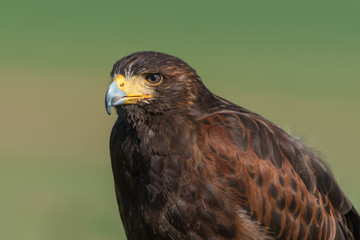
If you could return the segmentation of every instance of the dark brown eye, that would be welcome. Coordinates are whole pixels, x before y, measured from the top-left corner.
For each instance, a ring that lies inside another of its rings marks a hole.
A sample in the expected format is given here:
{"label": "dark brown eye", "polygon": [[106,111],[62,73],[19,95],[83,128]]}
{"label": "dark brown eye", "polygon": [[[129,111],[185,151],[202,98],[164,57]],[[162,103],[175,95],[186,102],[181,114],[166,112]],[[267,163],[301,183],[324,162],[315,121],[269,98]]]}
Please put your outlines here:
{"label": "dark brown eye", "polygon": [[156,85],[160,84],[163,78],[162,75],[158,74],[148,74],[145,78],[147,82],[151,85]]}

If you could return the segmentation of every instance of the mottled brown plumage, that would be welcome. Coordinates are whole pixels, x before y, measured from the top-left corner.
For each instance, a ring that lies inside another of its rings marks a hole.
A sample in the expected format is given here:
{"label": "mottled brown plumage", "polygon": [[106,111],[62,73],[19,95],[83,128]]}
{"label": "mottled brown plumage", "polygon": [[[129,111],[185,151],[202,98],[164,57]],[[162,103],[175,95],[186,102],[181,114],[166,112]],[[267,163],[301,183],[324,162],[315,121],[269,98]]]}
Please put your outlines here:
{"label": "mottled brown plumage", "polygon": [[153,52],[140,52],[128,56],[116,62],[111,74],[113,78],[121,74],[128,79],[139,74],[158,73],[163,76],[163,80],[158,86],[150,86],[152,98],[132,104],[116,106],[116,110],[119,116],[113,128],[110,141],[110,148],[117,200],[121,217],[128,239],[308,239],[360,239],[360,218],[350,201],[339,187],[331,172],[313,152],[272,123],[262,117],[212,94],[203,84],[194,70],[180,59],[164,54]]}

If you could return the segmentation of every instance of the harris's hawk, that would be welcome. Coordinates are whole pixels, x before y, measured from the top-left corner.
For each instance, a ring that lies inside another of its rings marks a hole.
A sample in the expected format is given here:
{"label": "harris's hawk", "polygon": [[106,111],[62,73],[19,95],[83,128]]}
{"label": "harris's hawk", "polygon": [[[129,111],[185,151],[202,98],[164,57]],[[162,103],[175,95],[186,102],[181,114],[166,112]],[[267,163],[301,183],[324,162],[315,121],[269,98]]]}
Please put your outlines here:
{"label": "harris's hawk", "polygon": [[121,59],[114,64],[111,74],[113,80],[106,94],[106,108],[109,115],[111,106],[115,106],[118,116],[110,137],[110,152],[117,200],[120,214],[128,239],[170,239],[174,240],[187,239],[191,240],[206,239],[360,239],[360,218],[354,207],[342,190],[329,170],[314,153],[273,123],[250,111],[238,106],[215,95],[206,88],[194,69],[177,57],[155,52],[137,52]]}

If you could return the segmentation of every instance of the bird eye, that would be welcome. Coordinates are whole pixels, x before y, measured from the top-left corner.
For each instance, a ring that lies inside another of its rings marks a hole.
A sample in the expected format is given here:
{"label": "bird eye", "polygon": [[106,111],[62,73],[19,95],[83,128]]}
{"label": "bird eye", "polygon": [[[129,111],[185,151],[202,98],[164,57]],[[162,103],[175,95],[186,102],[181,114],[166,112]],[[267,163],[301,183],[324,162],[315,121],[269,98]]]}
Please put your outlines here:
{"label": "bird eye", "polygon": [[162,75],[158,74],[148,74],[145,78],[146,81],[151,85],[156,85],[160,84],[163,78]]}

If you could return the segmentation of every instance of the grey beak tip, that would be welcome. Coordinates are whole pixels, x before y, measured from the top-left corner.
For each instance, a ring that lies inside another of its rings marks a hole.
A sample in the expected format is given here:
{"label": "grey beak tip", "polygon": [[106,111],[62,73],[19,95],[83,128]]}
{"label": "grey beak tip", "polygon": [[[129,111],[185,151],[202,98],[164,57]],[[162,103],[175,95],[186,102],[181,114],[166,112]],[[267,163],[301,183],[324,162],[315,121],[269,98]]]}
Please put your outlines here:
{"label": "grey beak tip", "polygon": [[110,115],[111,115],[111,105],[107,105],[106,108],[107,114]]}
{"label": "grey beak tip", "polygon": [[109,115],[111,115],[111,99],[109,97],[109,92],[110,86],[107,92],[106,91],[105,100],[105,107],[108,114]]}
{"label": "grey beak tip", "polygon": [[106,110],[109,116],[111,113],[111,106],[117,106],[123,104],[124,104],[125,100],[123,97],[126,96],[126,93],[120,89],[118,87],[115,81],[113,81],[110,85],[105,95],[105,104]]}

